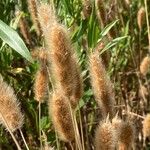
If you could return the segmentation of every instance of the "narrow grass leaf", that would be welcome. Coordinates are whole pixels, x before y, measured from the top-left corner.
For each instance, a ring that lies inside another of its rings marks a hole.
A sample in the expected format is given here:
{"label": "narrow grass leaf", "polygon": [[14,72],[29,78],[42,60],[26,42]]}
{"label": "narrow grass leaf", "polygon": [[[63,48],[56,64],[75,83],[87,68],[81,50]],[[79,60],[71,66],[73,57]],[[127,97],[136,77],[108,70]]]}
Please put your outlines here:
{"label": "narrow grass leaf", "polygon": [[116,20],[112,22],[105,27],[102,31],[100,35],[100,37],[103,37],[107,35],[107,34],[110,30],[118,21],[119,20]]}

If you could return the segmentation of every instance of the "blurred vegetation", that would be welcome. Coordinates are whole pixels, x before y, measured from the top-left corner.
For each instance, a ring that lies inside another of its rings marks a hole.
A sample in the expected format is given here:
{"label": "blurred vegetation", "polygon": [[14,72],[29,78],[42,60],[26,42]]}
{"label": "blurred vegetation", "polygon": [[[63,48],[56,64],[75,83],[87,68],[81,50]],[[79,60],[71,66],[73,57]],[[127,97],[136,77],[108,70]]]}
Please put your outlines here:
{"label": "blurred vegetation", "polygon": [[[86,150],[93,149],[94,141],[94,132],[100,116],[100,113],[94,100],[89,80],[88,63],[88,53],[94,49],[101,50],[100,45],[102,43],[104,47],[102,49],[101,54],[111,80],[114,84],[116,102],[115,107],[117,113],[118,111],[123,119],[126,115],[121,112],[128,109],[128,110],[142,116],[150,112],[150,72],[144,77],[139,74],[139,68],[142,60],[148,53],[148,41],[146,21],[143,21],[142,31],[139,30],[137,22],[137,14],[140,7],[144,6],[143,0],[134,0],[127,4],[125,0],[105,0],[105,6],[108,12],[107,17],[112,18],[110,23],[109,21],[107,25],[117,20],[113,27],[115,34],[109,38],[108,34],[103,37],[101,33],[105,31],[100,24],[96,14],[96,9],[94,0],[90,0],[90,5],[86,6],[86,0],[53,0],[53,1],[59,21],[67,27],[70,32],[73,45],[77,53],[82,71],[82,75],[84,80],[84,94],[79,104],[80,110],[83,129]],[[38,103],[34,98],[33,88],[34,78],[39,65],[36,59],[33,64],[29,62],[1,40],[0,41],[0,72],[4,78],[15,90],[17,96],[21,103],[22,110],[25,114],[25,122],[22,129],[23,132],[29,147],[34,150],[38,149],[39,145],[38,112]],[[0,19],[8,25],[12,27],[18,18],[16,15],[16,11],[20,10],[27,21],[32,44],[25,43],[32,54],[34,48],[35,49],[40,46],[44,45],[43,38],[42,36],[37,36],[31,19],[26,0],[21,1],[15,0],[0,0]],[[48,108],[45,102],[42,106],[42,113],[41,122],[42,130],[47,137],[47,140],[50,145],[56,147],[57,141],[54,128],[48,115]],[[0,129],[0,148],[6,150],[12,150],[16,148],[10,136],[2,126]],[[139,150],[143,149],[143,141],[139,137],[142,132],[142,124],[140,118],[136,118],[135,122],[137,130],[136,139],[136,149]],[[146,102],[143,102],[143,97],[141,97],[140,92],[141,84],[146,87],[148,93],[146,96]],[[19,142],[19,144],[23,147],[23,141],[20,141],[19,132],[15,132],[15,135]],[[26,43],[22,34],[18,22],[18,27],[15,29]],[[67,144],[60,142],[62,149],[69,148]],[[147,138],[146,145],[150,147],[150,142]],[[148,13],[150,19],[150,4],[148,7]],[[51,2],[47,0],[40,0],[49,3]],[[147,0],[148,5],[150,0]]]}

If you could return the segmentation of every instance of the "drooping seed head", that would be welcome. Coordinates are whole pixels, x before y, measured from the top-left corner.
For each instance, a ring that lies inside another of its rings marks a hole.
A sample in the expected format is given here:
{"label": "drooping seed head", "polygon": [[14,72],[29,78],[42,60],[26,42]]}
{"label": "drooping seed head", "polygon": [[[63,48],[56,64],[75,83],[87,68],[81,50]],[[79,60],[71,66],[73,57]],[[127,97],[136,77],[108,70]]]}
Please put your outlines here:
{"label": "drooping seed head", "polygon": [[50,111],[50,115],[52,119],[53,124],[61,140],[66,141],[64,142],[69,142],[73,140],[74,140],[75,137],[73,124],[71,111],[72,111],[70,104],[70,103],[67,98],[67,97],[63,96],[61,91],[56,92],[52,94],[52,99],[50,99],[49,107]]}
{"label": "drooping seed head", "polygon": [[0,123],[4,125],[6,128],[6,125],[3,120],[4,117],[5,123],[6,121],[8,125],[10,130],[13,131],[17,130],[15,129],[20,129],[22,127],[24,118],[22,113],[21,112],[20,104],[16,97],[16,96],[13,89],[5,82],[3,80],[1,76],[0,77]]}

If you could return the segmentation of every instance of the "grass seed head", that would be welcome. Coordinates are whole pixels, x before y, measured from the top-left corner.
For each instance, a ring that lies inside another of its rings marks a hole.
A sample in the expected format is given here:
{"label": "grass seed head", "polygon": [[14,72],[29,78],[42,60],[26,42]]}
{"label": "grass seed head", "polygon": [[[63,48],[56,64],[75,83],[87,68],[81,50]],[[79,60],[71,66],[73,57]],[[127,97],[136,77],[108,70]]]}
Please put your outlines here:
{"label": "grass seed head", "polygon": [[123,122],[120,124],[120,128],[118,132],[119,132],[118,139],[119,144],[119,148],[120,150],[122,149],[127,150],[131,148],[134,142],[134,137],[135,133],[133,132],[135,132],[132,124],[130,123],[132,122]]}
{"label": "grass seed head", "polygon": [[40,24],[38,20],[37,5],[37,0],[27,0],[28,4],[28,8],[31,15],[32,20],[35,27],[36,32],[39,37],[41,34],[41,29]]}
{"label": "grass seed head", "polygon": [[84,19],[89,18],[89,16],[90,16],[92,11],[92,7],[91,0],[82,0],[83,2],[83,7],[82,11]]}
{"label": "grass seed head", "polygon": [[41,3],[38,7],[38,16],[42,30],[43,30],[43,34],[47,32],[47,31],[51,26],[57,22],[56,19],[57,21],[55,14],[55,13],[51,6],[45,3]]}
{"label": "grass seed head", "polygon": [[73,51],[71,44],[70,38],[68,34],[68,31],[61,25],[57,23],[52,27],[49,35],[47,36],[45,36],[48,46],[51,50],[50,53],[51,67],[50,69],[52,73],[54,76],[55,84],[54,84],[56,88],[58,87],[62,90],[63,94],[67,96],[71,101],[72,106],[75,108],[79,100],[80,97],[81,99],[83,89],[82,88],[82,80],[81,78],[79,69],[76,58]]}
{"label": "grass seed head", "polygon": [[150,137],[150,114],[147,114],[145,118],[144,117],[143,126],[143,132],[144,138]]}
{"label": "grass seed head", "polygon": [[142,61],[140,65],[140,71],[142,75],[146,76],[146,75],[148,72],[150,68],[150,56],[146,56]]}
{"label": "grass seed head", "polygon": [[43,102],[44,102],[47,97],[48,93],[48,85],[49,79],[47,69],[45,64],[41,64],[40,68],[37,73],[35,77],[34,89],[35,97],[36,100],[42,103]]}
{"label": "grass seed head", "polygon": [[71,108],[68,100],[64,95],[63,96],[61,91],[53,93],[52,100],[51,98],[49,106],[50,110],[50,114],[52,118],[53,123],[56,131],[57,131],[60,138],[62,140],[66,142],[70,142],[70,141],[74,140],[75,137],[73,123],[71,113]]}
{"label": "grass seed head", "polygon": [[108,121],[100,123],[96,131],[96,150],[100,150],[98,149],[105,150],[113,150],[115,149],[116,141],[116,134],[114,129],[113,128],[112,124]]}
{"label": "grass seed head", "polygon": [[102,109],[104,117],[106,117],[109,113],[111,119],[113,114],[112,112],[113,112],[114,97],[114,94],[112,90],[112,85],[109,79],[105,70],[105,68],[103,64],[102,65],[102,61],[99,57],[99,54],[97,53],[92,53],[89,57],[89,66],[91,82],[95,98],[100,108]]}
{"label": "grass seed head", "polygon": [[16,97],[16,96],[13,89],[5,82],[3,80],[1,76],[0,77],[0,123],[3,124],[6,128],[6,126],[2,118],[4,118],[5,122],[7,122],[8,125],[10,130],[13,131],[17,130],[15,129],[20,129],[22,127],[24,118],[22,113],[21,112],[20,104]]}
{"label": "grass seed head", "polygon": [[22,35],[25,40],[25,41],[28,45],[32,45],[31,37],[29,31],[29,27],[28,23],[25,18],[26,17],[21,17],[19,21],[19,25],[20,31]]}
{"label": "grass seed head", "polygon": [[138,12],[137,15],[137,20],[138,26],[141,32],[142,28],[145,18],[145,11],[144,7],[141,7]]}

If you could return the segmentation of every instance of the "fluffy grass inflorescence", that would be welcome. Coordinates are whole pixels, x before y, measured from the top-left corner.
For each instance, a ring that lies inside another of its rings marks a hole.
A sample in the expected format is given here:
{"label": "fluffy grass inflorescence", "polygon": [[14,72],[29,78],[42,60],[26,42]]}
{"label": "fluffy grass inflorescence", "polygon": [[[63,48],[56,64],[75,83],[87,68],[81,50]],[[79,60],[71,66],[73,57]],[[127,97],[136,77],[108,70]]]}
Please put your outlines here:
{"label": "fluffy grass inflorescence", "polygon": [[78,103],[79,99],[82,95],[82,86],[81,79],[77,65],[72,49],[66,29],[62,26],[58,24],[55,24],[52,28],[51,33],[49,39],[49,46],[51,49],[51,53],[50,55],[52,63],[51,62],[52,66],[51,71],[55,76],[55,87],[57,87],[61,88],[62,92],[71,100],[71,103],[73,107],[76,107],[77,103]]}
{"label": "fluffy grass inflorescence", "polygon": [[119,150],[127,150],[132,148],[134,141],[134,129],[132,124],[130,123],[132,122],[126,122],[122,121],[121,123],[121,121],[117,123],[115,120],[113,123],[116,124],[116,129],[118,138],[117,136],[118,144],[118,146]]}
{"label": "fluffy grass inflorescence", "polygon": [[137,20],[138,26],[141,32],[143,24],[145,19],[145,15],[146,15],[144,7],[141,7],[138,12],[137,15]]}
{"label": "fluffy grass inflorescence", "polygon": [[27,22],[25,18],[26,17],[21,17],[19,21],[19,25],[20,31],[22,35],[25,40],[25,42],[29,45],[33,44],[32,43],[31,38],[29,31],[29,27]]}
{"label": "fluffy grass inflorescence", "polygon": [[38,70],[36,75],[35,78],[34,88],[35,98],[37,101],[41,102],[41,103],[45,101],[45,100],[48,96],[48,85],[49,79],[46,65],[42,64],[40,64],[40,66],[39,70]]}
{"label": "fluffy grass inflorescence", "polygon": [[[24,119],[23,114],[22,114],[19,101],[17,99],[13,89],[5,82],[3,80],[1,76],[0,77],[0,123],[4,125],[7,128],[5,123],[6,121],[7,125],[8,125],[8,126],[11,131],[15,131],[16,129],[20,129],[22,127]],[[4,123],[4,119],[5,121],[5,122]]]}
{"label": "fluffy grass inflorescence", "polygon": [[38,20],[37,5],[37,0],[27,0],[28,2],[28,8],[32,18],[33,24],[34,24],[37,35],[40,36],[41,34],[41,29],[40,24]]}
{"label": "fluffy grass inflorescence", "polygon": [[57,22],[57,19],[54,11],[52,7],[49,5],[45,3],[41,3],[38,7],[38,16],[41,27],[44,35],[45,37],[45,35],[48,31],[46,30],[49,30],[51,26]]}
{"label": "fluffy grass inflorescence", "polygon": [[141,74],[145,76],[148,72],[150,68],[150,56],[146,56],[146,58],[145,56],[140,65],[140,70]]}
{"label": "fluffy grass inflorescence", "polygon": [[106,72],[105,69],[104,64],[103,66],[102,61],[99,57],[99,54],[96,52],[93,53],[91,53],[89,57],[89,67],[91,82],[95,98],[96,101],[101,109],[103,113],[104,118],[105,117],[109,114],[110,118],[112,118],[113,114],[114,95],[114,94],[112,90],[112,85],[109,78],[108,77]]}
{"label": "fluffy grass inflorescence", "polygon": [[[57,88],[61,89],[61,90],[65,96],[67,96],[70,101],[71,101],[71,106],[75,108],[78,102],[82,95],[82,80],[79,72],[79,68],[77,62],[77,61],[72,48],[70,38],[67,29],[62,25],[58,23],[55,16],[53,10],[52,12],[51,7],[46,4],[42,4],[39,8],[39,16],[43,31],[44,36],[47,46],[48,52],[49,50],[50,61],[51,65],[50,66],[51,73],[54,79],[54,87]],[[50,13],[51,12],[50,17],[45,13]],[[43,12],[40,11],[43,10]]]}
{"label": "fluffy grass inflorescence", "polygon": [[103,121],[102,123],[101,121],[96,131],[95,141],[96,143],[96,150],[100,150],[98,149],[105,150],[113,150],[115,149],[116,141],[117,143],[116,138],[116,133],[114,129],[113,128],[112,124],[108,121]]}
{"label": "fluffy grass inflorescence", "polygon": [[55,91],[52,96],[52,100],[51,98],[49,106],[50,108],[50,115],[52,119],[54,126],[56,130],[57,131],[60,138],[61,139],[66,142],[70,142],[70,141],[74,140],[75,136],[73,124],[72,115],[71,110],[72,110],[69,102],[67,98],[62,93],[60,89],[59,91]]}
{"label": "fluffy grass inflorescence", "polygon": [[148,137],[150,137],[150,114],[147,114],[145,118],[144,117],[143,126],[143,134],[145,139]]}

